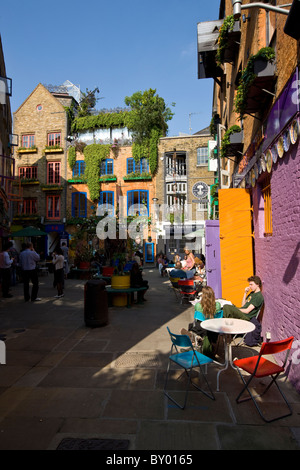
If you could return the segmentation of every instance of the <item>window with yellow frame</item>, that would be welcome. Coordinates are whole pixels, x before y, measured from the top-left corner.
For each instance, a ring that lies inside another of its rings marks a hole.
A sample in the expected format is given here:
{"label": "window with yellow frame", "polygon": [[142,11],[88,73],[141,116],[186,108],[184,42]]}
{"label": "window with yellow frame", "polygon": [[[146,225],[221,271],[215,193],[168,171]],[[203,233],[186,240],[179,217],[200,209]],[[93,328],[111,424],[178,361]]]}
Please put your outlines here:
{"label": "window with yellow frame", "polygon": [[261,188],[264,200],[264,235],[267,236],[271,236],[273,232],[272,223],[272,209],[271,188],[271,178],[269,174],[263,181],[262,183],[262,187]]}

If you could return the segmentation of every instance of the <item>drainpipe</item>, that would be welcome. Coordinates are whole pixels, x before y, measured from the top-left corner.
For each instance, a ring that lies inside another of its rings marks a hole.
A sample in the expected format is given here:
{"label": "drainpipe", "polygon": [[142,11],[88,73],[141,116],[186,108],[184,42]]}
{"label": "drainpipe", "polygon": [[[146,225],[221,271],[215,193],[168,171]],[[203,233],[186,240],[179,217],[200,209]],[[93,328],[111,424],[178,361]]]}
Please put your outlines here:
{"label": "drainpipe", "polygon": [[217,125],[217,140],[218,158],[218,188],[221,189],[221,160],[220,156],[221,142],[221,131],[222,129],[226,131],[226,127],[219,123]]}
{"label": "drainpipe", "polygon": [[246,9],[255,8],[259,8],[287,15],[289,14],[289,10],[282,9],[284,8],[282,7],[287,7],[292,5],[293,4],[288,4],[276,7],[276,6],[258,2],[249,4],[246,4],[242,5],[242,1],[240,0],[232,0],[233,8],[233,13],[234,17],[236,20],[240,18],[241,14],[241,10]]}
{"label": "drainpipe", "polygon": [[[68,116],[65,110],[65,175],[64,179],[65,179],[64,198],[65,198],[64,203],[64,218],[66,221],[67,207],[67,187],[68,189],[67,180],[67,166],[68,162],[67,153],[67,146],[68,126]],[[65,232],[65,228],[64,226],[64,230]]]}

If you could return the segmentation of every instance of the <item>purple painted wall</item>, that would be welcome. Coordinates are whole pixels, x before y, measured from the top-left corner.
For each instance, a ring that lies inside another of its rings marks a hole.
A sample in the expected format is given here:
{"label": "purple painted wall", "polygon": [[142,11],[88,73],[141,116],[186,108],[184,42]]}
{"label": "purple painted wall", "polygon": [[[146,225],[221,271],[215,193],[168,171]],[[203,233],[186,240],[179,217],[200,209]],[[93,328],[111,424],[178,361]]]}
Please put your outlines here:
{"label": "purple painted wall", "polygon": [[215,293],[216,298],[221,298],[222,296],[221,271],[220,252],[219,223],[219,220],[205,220],[206,244],[206,265],[207,281],[207,285],[213,288]]}
{"label": "purple painted wall", "polygon": [[259,179],[253,191],[253,214],[255,238],[255,251],[256,273],[263,281],[263,293],[265,300],[265,307],[262,325],[262,332],[265,338],[266,331],[271,332],[271,341],[279,340],[294,335],[294,342],[289,361],[289,379],[300,393],[300,258],[300,137],[297,142],[289,147],[289,151],[285,153],[282,159],[278,158],[277,162],[272,166],[271,181],[272,212],[273,222],[273,236],[263,237],[264,225],[263,200],[260,189]]}

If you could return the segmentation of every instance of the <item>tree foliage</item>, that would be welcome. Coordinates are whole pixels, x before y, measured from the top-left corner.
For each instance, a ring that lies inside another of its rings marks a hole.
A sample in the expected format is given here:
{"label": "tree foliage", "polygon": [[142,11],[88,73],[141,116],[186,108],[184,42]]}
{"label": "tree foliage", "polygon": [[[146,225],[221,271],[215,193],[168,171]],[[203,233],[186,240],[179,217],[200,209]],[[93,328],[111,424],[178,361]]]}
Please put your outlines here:
{"label": "tree foliage", "polygon": [[171,120],[174,114],[169,107],[166,106],[164,99],[156,94],[156,89],[151,89],[152,88],[143,92],[139,91],[130,96],[125,96],[125,104],[130,107],[131,110],[129,119],[127,123],[128,129],[132,132],[134,139],[138,144],[142,144],[146,139],[150,139],[152,130],[156,130],[160,132],[162,136],[166,136],[168,128],[167,121]]}
{"label": "tree foliage", "polygon": [[78,111],[78,117],[82,117],[87,116],[91,114],[91,109],[95,107],[96,103],[98,100],[97,94],[99,93],[99,90],[97,86],[94,90],[90,90],[86,89],[86,92],[82,92],[83,97],[82,98],[79,104]]}

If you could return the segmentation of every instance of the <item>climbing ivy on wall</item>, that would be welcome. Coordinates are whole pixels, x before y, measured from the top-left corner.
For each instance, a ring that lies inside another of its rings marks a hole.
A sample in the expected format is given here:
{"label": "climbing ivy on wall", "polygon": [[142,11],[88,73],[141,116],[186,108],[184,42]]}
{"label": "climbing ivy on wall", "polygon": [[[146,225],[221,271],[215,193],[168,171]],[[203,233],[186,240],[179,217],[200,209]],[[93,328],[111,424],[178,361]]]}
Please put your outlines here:
{"label": "climbing ivy on wall", "polygon": [[[168,128],[167,121],[173,118],[173,114],[170,109],[166,106],[164,100],[156,94],[156,90],[150,89],[143,92],[138,92],[129,97],[125,97],[125,104],[130,107],[130,111],[125,111],[117,113],[101,113],[97,115],[90,115],[74,118],[72,120],[71,131],[74,133],[86,130],[101,128],[120,128],[125,127],[132,132],[134,140],[132,147],[132,155],[137,163],[143,158],[149,159],[149,168],[152,175],[156,171],[158,162],[158,145],[160,137],[166,134]],[[87,181],[91,199],[93,200],[98,199],[100,188],[100,181],[99,183],[101,161],[109,157],[110,150],[114,148],[112,145],[92,144],[86,146],[83,150],[84,157],[86,165],[84,177]],[[76,162],[76,148],[69,150],[68,160],[70,168],[73,168]]]}
{"label": "climbing ivy on wall", "polygon": [[70,147],[68,153],[68,163],[70,168],[73,169],[76,163],[76,151],[75,147]]}
{"label": "climbing ivy on wall", "polygon": [[89,190],[91,200],[93,201],[99,198],[100,186],[99,177],[100,179],[100,173],[101,161],[109,157],[111,146],[112,145],[92,144],[86,146],[83,151],[84,155],[85,163],[86,163],[84,176],[85,176]]}
{"label": "climbing ivy on wall", "polygon": [[84,130],[94,129],[99,128],[111,128],[128,127],[128,123],[130,118],[130,112],[128,111],[117,113],[101,113],[97,115],[87,115],[89,116],[75,118],[72,123],[72,132],[78,132]]}
{"label": "climbing ivy on wall", "polygon": [[149,161],[149,168],[152,175],[156,171],[158,160],[158,144],[159,140],[162,135],[161,131],[156,129],[152,129],[150,138],[144,138],[143,143],[134,142],[132,146],[132,154],[135,161],[138,162],[143,158],[147,158]]}
{"label": "climbing ivy on wall", "polygon": [[157,130],[158,129],[153,129],[151,132],[151,136],[149,146],[149,163],[150,171],[153,175],[156,170],[158,162],[158,146],[159,140],[162,135],[161,131]]}

